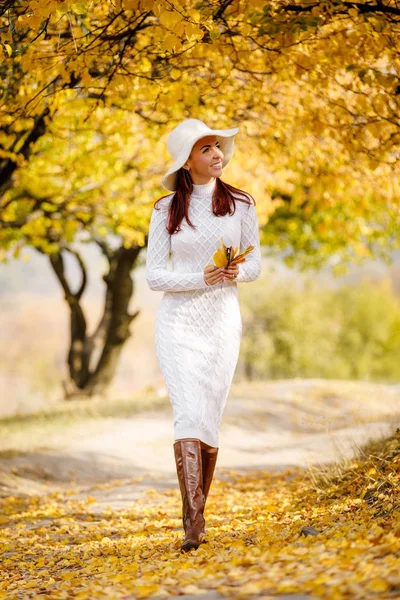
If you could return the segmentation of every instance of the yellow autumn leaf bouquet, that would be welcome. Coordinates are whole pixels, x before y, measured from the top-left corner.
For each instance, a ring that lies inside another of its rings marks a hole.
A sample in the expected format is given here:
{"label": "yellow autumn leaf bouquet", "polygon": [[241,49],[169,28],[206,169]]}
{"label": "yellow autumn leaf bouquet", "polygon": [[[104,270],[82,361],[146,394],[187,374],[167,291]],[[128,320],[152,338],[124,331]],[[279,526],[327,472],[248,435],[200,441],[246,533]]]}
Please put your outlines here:
{"label": "yellow autumn leaf bouquet", "polygon": [[227,247],[224,243],[223,238],[221,238],[221,244],[220,246],[213,256],[214,264],[208,264],[205,268],[211,266],[215,266],[220,268],[224,268],[237,264],[241,263],[245,261],[245,256],[249,254],[253,250],[255,246],[251,245],[246,248],[242,253],[238,254],[238,247],[235,248],[231,246]]}

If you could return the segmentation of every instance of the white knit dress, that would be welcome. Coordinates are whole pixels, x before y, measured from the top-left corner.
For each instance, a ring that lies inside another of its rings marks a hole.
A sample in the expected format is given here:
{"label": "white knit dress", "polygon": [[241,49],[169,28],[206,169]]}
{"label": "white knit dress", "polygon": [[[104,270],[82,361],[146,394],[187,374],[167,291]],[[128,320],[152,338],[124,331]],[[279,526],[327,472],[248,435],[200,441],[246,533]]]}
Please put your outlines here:
{"label": "white knit dress", "polygon": [[[242,329],[237,283],[255,281],[261,275],[261,256],[257,214],[254,205],[236,200],[236,211],[232,216],[216,217],[212,212],[212,195],[216,182],[215,178],[211,183],[193,186],[189,208],[189,217],[197,230],[192,229],[184,218],[181,224],[181,231],[170,236],[166,228],[168,221],[168,210],[173,194],[162,199],[152,213],[149,232],[146,262],[147,283],[151,289],[164,292],[155,318],[154,337],[157,356],[173,409],[175,440],[188,437],[199,439],[214,447],[218,447],[220,422],[239,355]],[[235,280],[208,286],[204,279],[204,266],[213,263],[213,255],[220,245],[221,236],[226,246],[239,247],[240,252],[250,245],[255,245],[254,249],[239,266],[239,274]],[[171,251],[172,271],[168,269],[168,259]]]}

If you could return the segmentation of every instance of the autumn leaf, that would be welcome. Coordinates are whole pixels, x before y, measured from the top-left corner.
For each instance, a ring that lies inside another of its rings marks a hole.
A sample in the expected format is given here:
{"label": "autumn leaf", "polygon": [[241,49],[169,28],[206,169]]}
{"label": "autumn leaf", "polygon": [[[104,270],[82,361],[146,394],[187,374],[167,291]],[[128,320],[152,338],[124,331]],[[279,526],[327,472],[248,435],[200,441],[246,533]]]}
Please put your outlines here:
{"label": "autumn leaf", "polygon": [[[221,268],[227,267],[233,265],[245,262],[245,256],[249,254],[254,248],[253,244],[249,246],[241,253],[237,255],[238,247],[233,247],[231,246],[227,247],[224,243],[223,238],[221,238],[221,245],[218,249],[213,256],[214,265],[215,266]],[[213,265],[210,264],[205,267],[206,268]]]}

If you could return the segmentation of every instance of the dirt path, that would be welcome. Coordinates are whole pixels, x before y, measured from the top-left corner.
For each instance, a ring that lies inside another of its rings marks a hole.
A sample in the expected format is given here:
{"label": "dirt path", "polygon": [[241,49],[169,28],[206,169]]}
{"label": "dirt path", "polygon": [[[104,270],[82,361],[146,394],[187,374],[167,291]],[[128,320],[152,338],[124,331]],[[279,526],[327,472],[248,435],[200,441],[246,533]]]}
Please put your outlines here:
{"label": "dirt path", "polygon": [[[220,446],[216,477],[229,477],[229,470],[279,469],[291,466],[309,467],[351,456],[365,440],[388,434],[399,424],[400,386],[323,380],[285,380],[235,388],[228,400],[221,429]],[[89,489],[98,502],[93,505],[93,510],[97,512],[108,506],[116,509],[125,507],[149,489],[160,490],[177,486],[173,453],[172,410],[167,402],[165,409],[144,412],[129,418],[110,418],[100,420],[95,427],[76,426],[63,434],[51,448],[44,446],[29,453],[0,458],[0,464],[6,491],[7,483],[21,492],[30,494],[43,493],[57,489],[75,490],[78,495],[86,495]],[[120,485],[96,490],[96,484],[104,484],[120,479]]]}
{"label": "dirt path", "polygon": [[[156,514],[159,508],[177,487],[173,449],[172,409],[166,401],[164,408],[144,412],[123,418],[103,418],[73,423],[50,438],[48,445],[35,443],[29,452],[2,452],[0,460],[0,492],[9,496],[17,493],[33,495],[57,491],[69,492],[57,500],[63,505],[70,500],[84,500],[87,523],[69,516],[66,520],[45,512],[40,518],[25,519],[19,525],[27,534],[43,531],[54,537],[74,535],[79,527],[84,540],[86,526],[91,529],[96,521],[102,521],[103,532],[100,536],[119,537],[117,525],[120,513],[112,512],[115,525],[109,523],[110,512],[125,508],[125,517],[133,507],[148,508]],[[295,380],[236,387],[228,400],[221,429],[219,457],[215,477],[221,480],[231,478],[231,471],[277,470],[293,466],[306,468],[352,456],[362,444],[369,439],[392,433],[400,423],[400,386],[382,386],[318,380]],[[311,600],[312,596],[306,593],[285,593],[272,596],[280,600]],[[223,600],[224,596],[215,589],[204,589],[201,600]],[[194,598],[194,594],[185,591],[185,595],[169,596],[173,600]],[[267,597],[260,592],[248,598]],[[139,596],[124,594],[126,600]],[[303,550],[296,541],[295,551]],[[281,575],[293,582],[293,576]],[[229,585],[237,585],[229,579]],[[10,550],[8,558],[14,555]]]}

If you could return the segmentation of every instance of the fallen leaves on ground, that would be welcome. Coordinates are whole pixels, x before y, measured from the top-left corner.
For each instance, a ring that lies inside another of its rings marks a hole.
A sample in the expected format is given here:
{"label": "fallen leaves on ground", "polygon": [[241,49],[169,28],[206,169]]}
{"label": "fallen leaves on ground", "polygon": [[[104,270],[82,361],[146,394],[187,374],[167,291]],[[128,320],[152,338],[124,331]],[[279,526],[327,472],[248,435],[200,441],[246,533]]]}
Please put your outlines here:
{"label": "fallen leaves on ground", "polygon": [[347,465],[335,466],[315,474],[312,470],[288,469],[277,472],[257,471],[245,475],[222,469],[225,481],[219,480],[217,471],[205,510],[209,542],[188,553],[181,553],[179,547],[182,540],[179,488],[160,493],[151,490],[128,510],[104,510],[101,515],[91,512],[95,498],[90,495],[83,501],[73,497],[73,493],[57,493],[42,497],[23,498],[11,497],[1,502],[0,531],[0,599],[40,598],[45,599],[167,598],[171,595],[198,594],[213,590],[226,597],[241,598],[268,598],[278,594],[302,593],[333,600],[345,598],[398,598],[400,594],[400,524],[399,489],[400,467],[400,437],[398,429],[393,437],[371,445]]}

